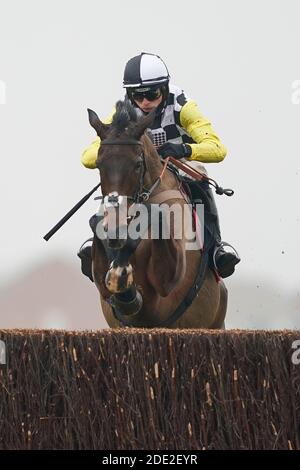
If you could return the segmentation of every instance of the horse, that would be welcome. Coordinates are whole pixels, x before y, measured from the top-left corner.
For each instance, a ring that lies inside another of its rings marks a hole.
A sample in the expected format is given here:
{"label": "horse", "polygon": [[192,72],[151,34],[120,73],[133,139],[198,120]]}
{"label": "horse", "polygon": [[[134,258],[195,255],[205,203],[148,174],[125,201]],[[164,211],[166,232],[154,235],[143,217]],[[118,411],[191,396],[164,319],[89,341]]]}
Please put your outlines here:
{"label": "horse", "polygon": [[[110,328],[129,327],[154,328],[158,327],[175,328],[205,328],[212,329],[223,328],[227,305],[227,290],[222,279],[217,279],[213,271],[204,260],[204,250],[187,250],[185,234],[181,238],[175,236],[176,222],[171,218],[167,219],[165,213],[160,213],[160,226],[159,237],[146,237],[133,240],[128,233],[129,223],[134,223],[136,214],[128,215],[131,209],[144,203],[147,207],[147,211],[164,206],[170,209],[175,204],[182,209],[187,203],[186,196],[183,192],[177,177],[161,160],[151,139],[146,131],[152,124],[155,111],[138,119],[132,104],[126,101],[117,103],[115,115],[111,124],[104,124],[95,112],[88,109],[90,125],[93,127],[101,141],[96,162],[100,175],[103,213],[94,222],[94,227],[90,221],[94,234],[92,249],[92,269],[95,285],[99,291],[102,311]],[[131,203],[126,210],[125,222],[117,218],[115,236],[110,235],[109,220],[111,216],[122,204],[124,198]],[[162,237],[161,226],[165,220],[170,233],[168,237]],[[99,226],[104,236],[99,237],[97,230]],[[188,210],[188,217],[192,219],[192,214]],[[147,234],[151,227],[147,225]]]}

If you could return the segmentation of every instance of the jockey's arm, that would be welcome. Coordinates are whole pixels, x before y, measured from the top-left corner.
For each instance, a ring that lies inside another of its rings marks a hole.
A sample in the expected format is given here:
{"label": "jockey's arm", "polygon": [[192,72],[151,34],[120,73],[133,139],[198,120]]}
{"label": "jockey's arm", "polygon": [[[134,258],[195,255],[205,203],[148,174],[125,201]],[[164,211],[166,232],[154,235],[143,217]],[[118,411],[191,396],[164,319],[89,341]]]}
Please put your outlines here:
{"label": "jockey's arm", "polygon": [[195,160],[206,163],[213,163],[222,161],[225,157],[227,152],[226,148],[222,143],[212,127],[211,123],[202,115],[195,101],[189,100],[182,108],[180,112],[180,122],[185,131],[189,134],[196,143],[192,144],[188,144],[192,149],[192,155],[187,159],[191,160]]}
{"label": "jockey's arm", "polygon": [[[91,145],[84,150],[81,156],[81,162],[86,168],[95,169],[96,167],[96,162],[100,145],[100,138],[98,137],[93,141]],[[106,119],[102,121],[105,124],[110,124],[116,111],[115,107],[114,107],[110,114]]]}

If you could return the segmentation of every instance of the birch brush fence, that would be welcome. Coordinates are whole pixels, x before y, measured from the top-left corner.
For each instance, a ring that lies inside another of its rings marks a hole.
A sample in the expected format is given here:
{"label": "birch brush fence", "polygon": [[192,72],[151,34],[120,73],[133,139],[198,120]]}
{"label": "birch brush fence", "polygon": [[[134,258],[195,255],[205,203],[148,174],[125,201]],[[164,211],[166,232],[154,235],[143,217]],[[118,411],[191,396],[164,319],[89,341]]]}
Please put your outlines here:
{"label": "birch brush fence", "polygon": [[0,330],[1,345],[5,345],[6,364],[0,365],[0,449],[146,449],[183,450],[218,449],[300,449],[300,364],[292,360],[292,354],[296,358],[295,341],[300,340],[300,331],[255,331],[239,330],[220,331],[204,330],[120,329],[83,332],[24,330]]}

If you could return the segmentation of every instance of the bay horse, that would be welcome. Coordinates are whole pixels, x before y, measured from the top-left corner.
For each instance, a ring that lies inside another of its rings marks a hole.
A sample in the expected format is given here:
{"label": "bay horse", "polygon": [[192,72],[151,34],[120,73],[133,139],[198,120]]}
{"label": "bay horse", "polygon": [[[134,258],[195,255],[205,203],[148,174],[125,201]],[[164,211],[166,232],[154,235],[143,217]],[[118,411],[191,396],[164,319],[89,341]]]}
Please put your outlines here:
{"label": "bay horse", "polygon": [[[121,235],[123,226],[119,219],[117,230],[119,235],[111,237],[108,229],[109,213],[120,207],[125,196],[133,205],[143,202],[151,209],[162,204],[169,208],[175,203],[181,207],[187,202],[175,173],[164,166],[146,130],[152,124],[154,117],[153,112],[138,120],[132,105],[127,101],[118,102],[112,124],[103,124],[94,111],[88,110],[90,123],[101,140],[96,165],[100,173],[103,215],[99,216],[92,227],[94,234],[92,249],[92,269],[94,281],[99,291],[102,310],[108,325],[113,328],[127,326],[131,327],[206,328],[223,328],[227,305],[227,290],[222,280],[217,280],[213,272],[204,261],[204,250],[186,250],[186,240],[184,235],[180,238],[175,236],[175,219],[169,219],[169,237],[163,237],[160,231],[159,237],[132,240],[128,234],[128,227],[125,228],[125,236]],[[96,227],[101,226],[106,234],[106,239],[99,239]],[[126,215],[128,220],[134,221],[135,217]],[[160,223],[165,216],[161,214]]]}

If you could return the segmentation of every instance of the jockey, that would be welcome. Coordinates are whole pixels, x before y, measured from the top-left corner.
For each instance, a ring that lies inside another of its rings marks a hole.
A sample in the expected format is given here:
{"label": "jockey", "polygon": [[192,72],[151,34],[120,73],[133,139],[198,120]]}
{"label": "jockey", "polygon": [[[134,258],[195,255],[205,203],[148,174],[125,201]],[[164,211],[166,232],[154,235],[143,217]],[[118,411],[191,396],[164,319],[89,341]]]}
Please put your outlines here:
{"label": "jockey", "polygon": [[[185,159],[192,162],[215,163],[222,161],[226,155],[226,149],[214,131],[209,121],[202,115],[195,101],[188,98],[182,89],[169,83],[169,75],[167,67],[161,58],[154,54],[143,53],[130,59],[125,66],[123,85],[126,90],[126,98],[130,100],[136,110],[138,117],[145,115],[155,109],[156,113],[154,121],[149,131],[157,151],[162,158],[169,156],[179,159]],[[214,232],[215,246],[212,255],[212,263],[221,278],[225,278],[233,274],[236,265],[240,259],[235,249],[228,244],[221,241],[221,237],[218,214],[212,191],[207,184],[205,188],[209,205],[209,212],[215,222]],[[82,164],[88,168],[96,168],[96,163],[100,142],[99,136],[83,153],[81,159]],[[90,247],[84,247],[78,254],[82,261],[82,271],[90,277],[85,271],[90,271],[84,265],[89,263]],[[109,124],[112,120],[115,109],[104,122]],[[224,247],[229,247],[233,250],[227,251]],[[207,172],[202,165],[201,170]]]}

